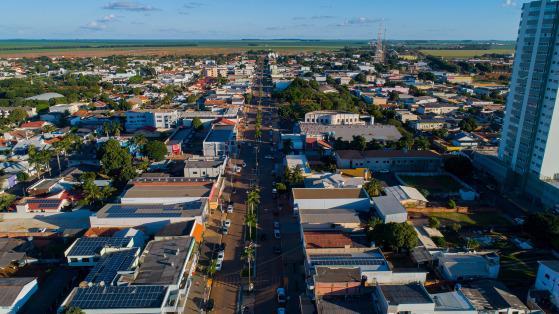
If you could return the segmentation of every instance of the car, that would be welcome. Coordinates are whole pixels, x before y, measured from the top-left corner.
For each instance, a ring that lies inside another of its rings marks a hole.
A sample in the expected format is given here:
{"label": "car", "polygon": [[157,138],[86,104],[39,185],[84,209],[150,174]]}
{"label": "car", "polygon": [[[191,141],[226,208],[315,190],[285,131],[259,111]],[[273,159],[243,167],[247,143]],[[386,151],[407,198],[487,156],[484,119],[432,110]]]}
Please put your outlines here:
{"label": "car", "polygon": [[279,231],[280,227],[280,223],[278,221],[274,221],[273,223],[274,229],[278,229]]}
{"label": "car", "polygon": [[219,261],[223,261],[224,257],[224,251],[218,251],[217,256],[217,260]]}
{"label": "car", "polygon": [[282,253],[282,249],[281,246],[274,246],[273,249],[274,253],[279,255],[280,254]]}
{"label": "car", "polygon": [[221,271],[222,267],[222,261],[218,260],[216,260],[216,271]]}
{"label": "car", "polygon": [[225,242],[223,242],[219,244],[216,249],[219,251],[224,251],[226,247],[226,246]]}
{"label": "car", "polygon": [[276,289],[278,303],[282,304],[286,303],[286,293],[284,288],[280,287]]}
{"label": "car", "polygon": [[242,167],[246,167],[247,166],[246,162],[243,162],[242,165]]}
{"label": "car", "polygon": [[223,226],[227,228],[229,228],[231,225],[231,220],[229,219],[227,219],[223,222]]}
{"label": "car", "polygon": [[205,310],[209,312],[213,310],[214,306],[214,300],[212,299],[208,299],[206,302],[205,306]]}
{"label": "car", "polygon": [[222,234],[226,235],[228,234],[228,230],[229,228],[225,226],[222,226],[221,230],[222,232]]}
{"label": "car", "polygon": [[274,229],[274,237],[277,239],[281,239],[281,234],[279,229]]}
{"label": "car", "polygon": [[267,155],[263,158],[268,159],[273,159],[275,158],[271,155]]}
{"label": "car", "polygon": [[284,314],[286,313],[286,309],[282,307],[281,307],[277,309],[277,314]]}
{"label": "car", "polygon": [[240,173],[242,170],[242,168],[238,166],[235,166],[235,171],[236,173]]}
{"label": "car", "polygon": [[234,208],[233,204],[230,203],[227,207],[227,213],[233,213],[234,209]]}

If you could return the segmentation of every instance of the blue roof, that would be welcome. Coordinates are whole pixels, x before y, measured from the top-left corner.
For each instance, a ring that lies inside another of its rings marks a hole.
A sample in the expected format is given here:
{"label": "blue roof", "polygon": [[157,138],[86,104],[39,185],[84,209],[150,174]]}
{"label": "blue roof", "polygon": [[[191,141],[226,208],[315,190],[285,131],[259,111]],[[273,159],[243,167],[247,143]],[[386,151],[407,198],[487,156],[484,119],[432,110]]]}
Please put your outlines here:
{"label": "blue roof", "polygon": [[161,308],[167,289],[165,286],[95,286],[84,288],[78,288],[70,303],[72,305],[84,309],[107,309],[130,308]]}
{"label": "blue roof", "polygon": [[124,248],[128,246],[132,240],[132,237],[83,237],[76,240],[67,256],[89,256],[98,255],[104,247],[113,247]]}

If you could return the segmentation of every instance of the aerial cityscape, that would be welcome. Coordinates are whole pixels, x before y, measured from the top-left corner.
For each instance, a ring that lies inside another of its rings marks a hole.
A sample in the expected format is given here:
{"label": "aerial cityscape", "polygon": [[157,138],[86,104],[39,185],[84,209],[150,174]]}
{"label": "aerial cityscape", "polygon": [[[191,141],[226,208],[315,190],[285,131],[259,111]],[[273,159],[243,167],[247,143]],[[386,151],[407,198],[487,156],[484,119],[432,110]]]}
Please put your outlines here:
{"label": "aerial cityscape", "polygon": [[164,1],[8,1],[3,4],[0,36],[0,313],[13,314],[291,313],[304,314],[502,314],[559,313],[559,0],[383,1],[378,0],[257,2],[252,0]]}

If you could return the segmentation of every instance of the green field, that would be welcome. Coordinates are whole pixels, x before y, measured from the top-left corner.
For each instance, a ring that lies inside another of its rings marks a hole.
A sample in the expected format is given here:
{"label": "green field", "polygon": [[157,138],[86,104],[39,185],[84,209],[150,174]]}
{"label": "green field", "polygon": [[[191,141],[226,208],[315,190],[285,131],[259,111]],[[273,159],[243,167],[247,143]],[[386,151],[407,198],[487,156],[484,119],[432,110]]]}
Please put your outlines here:
{"label": "green field", "polygon": [[428,216],[437,218],[444,224],[458,223],[465,225],[492,226],[507,226],[511,223],[499,214],[494,212],[463,213],[452,213],[429,213]]}
{"label": "green field", "polygon": [[467,58],[471,57],[482,56],[486,54],[513,54],[515,49],[499,49],[477,50],[470,50],[448,49],[438,49],[428,50],[424,49],[419,51],[425,55],[429,55],[448,58]]}
{"label": "green field", "polygon": [[450,176],[446,175],[420,176],[403,175],[399,175],[400,179],[403,180],[406,185],[414,187],[420,190],[423,189],[428,190],[431,194],[444,193],[457,193],[462,187],[462,185]]}

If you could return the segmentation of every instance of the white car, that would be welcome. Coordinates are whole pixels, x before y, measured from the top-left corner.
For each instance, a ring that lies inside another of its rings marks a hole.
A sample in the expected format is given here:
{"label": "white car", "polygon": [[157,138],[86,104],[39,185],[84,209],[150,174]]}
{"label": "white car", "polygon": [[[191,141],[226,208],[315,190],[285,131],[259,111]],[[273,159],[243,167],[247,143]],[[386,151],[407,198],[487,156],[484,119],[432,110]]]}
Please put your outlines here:
{"label": "white car", "polygon": [[242,167],[246,167],[247,165],[244,161],[242,164]]}
{"label": "white car", "polygon": [[234,209],[234,208],[233,204],[229,204],[227,207],[227,213],[233,213]]}
{"label": "white car", "polygon": [[219,261],[223,261],[224,259],[224,251],[219,251],[217,255],[217,260]]}
{"label": "white car", "polygon": [[274,229],[278,229],[279,231],[280,227],[280,223],[278,221],[274,221],[273,223]]}
{"label": "white car", "polygon": [[236,173],[240,173],[242,170],[242,168],[238,166],[235,166],[235,171]]}
{"label": "white car", "polygon": [[225,228],[229,228],[231,225],[231,221],[230,219],[226,219],[223,223],[223,225]]}
{"label": "white car", "polygon": [[216,271],[221,271],[222,267],[222,260],[217,260],[216,265]]}
{"label": "white car", "polygon": [[274,229],[274,237],[277,239],[281,239],[281,234],[279,229]]}

